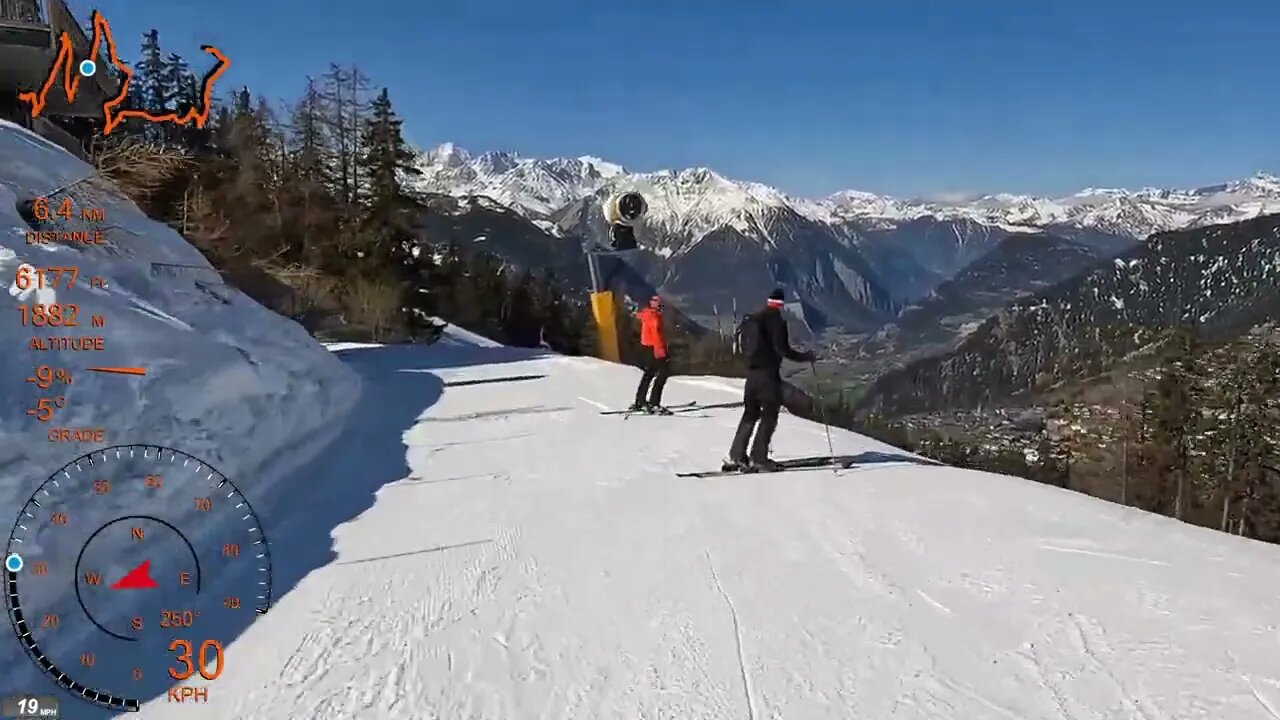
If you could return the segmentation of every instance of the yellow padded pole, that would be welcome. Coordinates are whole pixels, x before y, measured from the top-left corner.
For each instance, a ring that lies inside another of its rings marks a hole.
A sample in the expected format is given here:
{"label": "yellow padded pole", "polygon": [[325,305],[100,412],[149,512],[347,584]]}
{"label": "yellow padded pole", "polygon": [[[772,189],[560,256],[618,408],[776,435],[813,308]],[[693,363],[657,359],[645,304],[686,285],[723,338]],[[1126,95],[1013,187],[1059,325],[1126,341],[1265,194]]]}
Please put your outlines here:
{"label": "yellow padded pole", "polygon": [[615,303],[612,291],[603,291],[591,293],[591,305],[597,329],[600,357],[612,362],[619,363],[620,359]]}

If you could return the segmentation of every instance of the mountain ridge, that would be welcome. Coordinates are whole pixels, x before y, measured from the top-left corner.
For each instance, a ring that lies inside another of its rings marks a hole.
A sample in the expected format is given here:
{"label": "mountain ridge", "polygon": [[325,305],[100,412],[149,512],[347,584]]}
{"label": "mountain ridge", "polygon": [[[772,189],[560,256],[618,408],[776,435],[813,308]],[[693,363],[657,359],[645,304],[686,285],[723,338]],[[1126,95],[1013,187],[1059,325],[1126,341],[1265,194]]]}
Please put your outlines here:
{"label": "mountain ridge", "polygon": [[893,321],[857,343],[851,350],[850,359],[888,359],[897,364],[948,351],[987,319],[1015,300],[1047,289],[1094,265],[1098,259],[1098,253],[1086,245],[1056,235],[1015,233],[1008,235],[990,251],[966,266],[954,277],[940,284],[925,297],[905,307]]}
{"label": "mountain ridge", "polygon": [[1280,178],[1265,173],[1191,190],[1091,188],[1058,200],[1004,193],[951,202],[903,200],[849,189],[820,200],[798,198],[763,183],[731,179],[706,166],[641,173],[593,156],[542,159],[502,150],[476,155],[448,142],[422,154],[417,162],[422,175],[407,181],[417,192],[459,197],[487,197],[521,215],[549,235],[581,243],[583,251],[611,246],[600,206],[611,194],[635,190],[646,197],[650,210],[637,232],[639,248],[625,259],[652,286],[689,306],[690,314],[705,323],[758,302],[762,287],[781,286],[816,320],[815,330],[870,331],[891,321],[900,308],[922,298],[1013,235],[1053,235],[1089,246],[1102,258],[1114,256],[1155,233],[1229,223],[1280,210]]}
{"label": "mountain ridge", "polygon": [[1011,193],[990,193],[962,200],[937,200],[902,198],[849,189],[820,198],[801,198],[760,182],[732,179],[705,167],[638,172],[593,156],[570,158],[531,158],[512,152],[487,152],[476,156],[450,142],[422,153],[417,166],[424,174],[414,183],[421,189],[453,195],[486,195],[536,217],[545,217],[578,199],[597,194],[605,188],[629,189],[634,184],[687,186],[690,178],[702,178],[706,187],[719,193],[701,198],[711,212],[722,212],[729,202],[785,204],[807,218],[835,226],[850,223],[863,230],[891,227],[926,216],[944,220],[969,220],[1015,232],[1030,232],[1056,225],[1100,231],[1141,240],[1153,233],[1244,220],[1280,211],[1280,176],[1260,171],[1251,176],[1187,189],[1145,187],[1137,189],[1085,188],[1069,196],[1053,197]]}
{"label": "mountain ridge", "polygon": [[1159,233],[1126,252],[1039,293],[1019,299],[986,320],[948,353],[919,359],[878,378],[858,401],[858,411],[890,415],[989,406],[1031,396],[1065,381],[1084,380],[1108,371],[1131,353],[1145,349],[1179,326],[1194,326],[1207,341],[1229,339],[1274,318],[1280,305],[1280,222],[1279,214],[1232,224]]}

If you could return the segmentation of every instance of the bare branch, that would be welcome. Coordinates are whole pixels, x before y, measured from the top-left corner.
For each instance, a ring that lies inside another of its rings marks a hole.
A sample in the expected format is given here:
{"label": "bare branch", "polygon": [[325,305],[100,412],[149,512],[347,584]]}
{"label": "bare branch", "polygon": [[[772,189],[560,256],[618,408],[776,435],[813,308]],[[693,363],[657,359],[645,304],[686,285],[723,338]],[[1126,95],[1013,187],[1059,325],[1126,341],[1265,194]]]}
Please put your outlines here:
{"label": "bare branch", "polygon": [[91,160],[98,174],[91,182],[108,190],[114,189],[133,200],[143,199],[163,186],[175,176],[192,165],[195,161],[189,154],[179,149],[164,147],[134,138],[99,140],[90,151]]}

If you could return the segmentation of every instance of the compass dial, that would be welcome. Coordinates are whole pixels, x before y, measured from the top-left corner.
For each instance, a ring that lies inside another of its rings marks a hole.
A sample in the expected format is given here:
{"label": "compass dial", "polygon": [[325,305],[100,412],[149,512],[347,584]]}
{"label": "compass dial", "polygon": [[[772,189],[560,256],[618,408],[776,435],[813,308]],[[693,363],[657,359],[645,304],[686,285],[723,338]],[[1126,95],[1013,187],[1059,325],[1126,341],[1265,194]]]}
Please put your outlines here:
{"label": "compass dial", "polygon": [[36,665],[58,685],[75,696],[114,710],[137,710],[144,699],[169,690],[170,701],[205,700],[228,662],[226,644],[258,614],[266,613],[271,603],[271,557],[263,525],[236,486],[210,464],[180,451],[158,446],[122,445],[84,454],[53,473],[32,495],[21,510],[9,538],[4,569],[5,595],[13,630]]}

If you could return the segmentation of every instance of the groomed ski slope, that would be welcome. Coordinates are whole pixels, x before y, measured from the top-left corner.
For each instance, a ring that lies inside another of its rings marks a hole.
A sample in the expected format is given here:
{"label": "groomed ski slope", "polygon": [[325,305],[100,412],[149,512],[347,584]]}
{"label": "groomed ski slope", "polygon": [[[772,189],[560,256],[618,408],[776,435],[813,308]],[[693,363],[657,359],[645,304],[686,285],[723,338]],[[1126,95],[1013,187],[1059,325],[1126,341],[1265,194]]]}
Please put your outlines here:
{"label": "groomed ski slope", "polygon": [[[368,508],[332,532],[334,557],[310,571],[227,649],[227,663],[206,704],[175,708],[162,697],[143,707],[145,718],[640,719],[986,719],[1274,720],[1280,716],[1280,548],[1216,533],[1065,491],[1003,476],[916,464],[904,453],[846,431],[832,431],[837,453],[866,453],[866,464],[838,474],[825,470],[701,480],[677,479],[675,472],[717,466],[736,423],[737,409],[704,410],[667,418],[600,416],[599,409],[626,405],[637,371],[589,359],[531,355],[451,331],[441,343],[427,348],[344,346],[333,350],[363,376],[363,394],[344,438],[318,461],[309,491],[293,509],[278,507],[272,533],[279,563],[313,551],[301,539],[346,505]],[[822,426],[784,415],[774,445],[779,458],[827,453]],[[735,400],[735,380],[675,378],[666,399],[715,403]]]}

